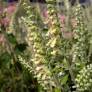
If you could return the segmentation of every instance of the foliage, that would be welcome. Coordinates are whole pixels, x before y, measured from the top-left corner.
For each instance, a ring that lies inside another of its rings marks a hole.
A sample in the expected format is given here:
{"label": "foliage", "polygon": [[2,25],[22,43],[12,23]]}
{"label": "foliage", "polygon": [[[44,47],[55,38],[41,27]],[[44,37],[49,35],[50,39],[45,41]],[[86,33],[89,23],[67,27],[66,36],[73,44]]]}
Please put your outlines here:
{"label": "foliage", "polygon": [[[59,6],[55,6],[57,2],[57,0],[46,0],[45,10],[42,5],[37,3],[33,4],[32,2],[32,4],[27,0],[19,0],[18,4],[15,2],[11,4],[7,5],[4,1],[0,1],[4,5],[0,12],[0,66],[0,92],[54,92],[91,92],[92,90],[91,85],[92,87],[92,62],[91,64],[92,58],[92,29],[91,25],[92,25],[90,10],[89,13],[89,17],[86,13],[90,9],[91,5],[90,7],[85,6],[85,9],[77,2],[75,6],[71,7],[69,2],[67,1],[69,0],[64,0],[65,5],[64,8],[66,9],[58,9]],[[84,19],[86,15],[88,19]]]}

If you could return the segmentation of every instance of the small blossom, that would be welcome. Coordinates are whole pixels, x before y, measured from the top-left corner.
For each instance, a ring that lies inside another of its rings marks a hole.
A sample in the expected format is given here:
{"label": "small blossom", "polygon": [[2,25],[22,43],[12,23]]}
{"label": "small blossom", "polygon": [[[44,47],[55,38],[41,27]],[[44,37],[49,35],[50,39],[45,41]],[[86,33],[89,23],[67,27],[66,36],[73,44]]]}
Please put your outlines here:
{"label": "small blossom", "polygon": [[4,13],[3,12],[3,8],[1,6],[0,8],[0,14]]}
{"label": "small blossom", "polygon": [[71,23],[73,28],[75,28],[77,25],[77,21],[75,19],[71,19]]}
{"label": "small blossom", "polygon": [[9,14],[15,13],[14,12],[16,8],[16,4],[9,4],[7,8],[6,7],[6,12]]}
{"label": "small blossom", "polygon": [[4,35],[0,34],[0,44],[4,43],[5,41]]}
{"label": "small blossom", "polygon": [[6,17],[1,20],[1,24],[5,25],[3,26],[8,26],[10,22],[10,19],[7,17]]}
{"label": "small blossom", "polygon": [[59,16],[61,23],[64,23],[65,21],[65,15],[59,15]]}
{"label": "small blossom", "polygon": [[43,12],[43,17],[47,18],[48,16],[48,14],[46,10],[44,11]]}

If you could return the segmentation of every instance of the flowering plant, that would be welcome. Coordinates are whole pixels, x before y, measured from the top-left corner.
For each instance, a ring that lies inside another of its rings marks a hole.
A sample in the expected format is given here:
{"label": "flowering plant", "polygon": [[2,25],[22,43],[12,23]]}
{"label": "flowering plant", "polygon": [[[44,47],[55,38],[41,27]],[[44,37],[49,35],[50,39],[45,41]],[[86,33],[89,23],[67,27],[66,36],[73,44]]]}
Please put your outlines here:
{"label": "flowering plant", "polygon": [[[58,0],[46,0],[46,4],[45,9],[39,4],[30,3],[28,0],[19,0],[18,4],[17,2],[12,2],[12,0],[7,1],[13,3],[9,3],[3,7],[0,8],[0,75],[1,73],[0,80],[0,91],[3,92],[31,92],[29,91],[36,92],[91,92],[92,88],[91,89],[92,83],[92,64],[91,60],[92,56],[92,34],[91,27],[89,27],[89,23],[91,26],[91,19],[89,20],[90,22],[88,22],[85,18],[86,14],[84,13],[85,9],[77,2],[75,6],[74,7],[70,7],[68,0],[64,0],[66,12],[61,12],[57,9],[55,5],[57,1]],[[41,7],[42,9],[38,8]]]}

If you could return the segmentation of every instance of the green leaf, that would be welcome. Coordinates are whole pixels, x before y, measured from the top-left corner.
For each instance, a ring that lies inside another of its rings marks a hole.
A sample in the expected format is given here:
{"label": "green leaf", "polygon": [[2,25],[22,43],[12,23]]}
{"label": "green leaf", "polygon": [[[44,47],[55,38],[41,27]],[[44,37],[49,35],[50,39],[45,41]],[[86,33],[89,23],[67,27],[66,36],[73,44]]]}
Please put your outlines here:
{"label": "green leaf", "polygon": [[9,65],[11,61],[11,55],[8,54],[10,53],[4,52],[6,53],[2,53],[0,57],[0,67],[4,67],[5,65],[5,67],[9,67]]}
{"label": "green leaf", "polygon": [[61,91],[58,87],[57,89],[56,87],[55,92],[61,92]]}
{"label": "green leaf", "polygon": [[15,51],[19,53],[24,51],[24,49],[25,51],[28,45],[25,43],[19,43],[21,44],[16,44],[14,50],[15,48]]}
{"label": "green leaf", "polygon": [[68,79],[68,75],[65,75],[61,80],[61,84],[64,85],[65,85]]}
{"label": "green leaf", "polygon": [[8,34],[7,36],[10,43],[15,44],[17,43],[17,41],[14,35],[12,34]]}

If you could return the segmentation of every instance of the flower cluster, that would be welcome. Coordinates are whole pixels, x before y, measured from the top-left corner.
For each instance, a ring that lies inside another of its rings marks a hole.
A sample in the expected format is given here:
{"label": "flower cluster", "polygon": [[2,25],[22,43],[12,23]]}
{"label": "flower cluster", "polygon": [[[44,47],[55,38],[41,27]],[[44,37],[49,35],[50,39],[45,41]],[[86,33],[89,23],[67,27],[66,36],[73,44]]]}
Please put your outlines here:
{"label": "flower cluster", "polygon": [[86,57],[87,58],[86,56],[87,44],[88,35],[87,37],[88,33],[87,26],[85,24],[83,20],[84,19],[83,16],[82,7],[79,5],[77,5],[75,9],[74,8],[75,12],[74,15],[75,13],[76,22],[77,22],[76,26],[73,31],[74,31],[74,38],[75,42],[73,46],[73,62],[77,61],[75,60],[84,61],[82,62],[87,61]]}
{"label": "flower cluster", "polygon": [[31,60],[33,64],[34,73],[37,78],[38,82],[45,88],[43,89],[48,89],[52,86],[54,86],[54,82],[52,81],[50,69],[49,71],[48,67],[44,64],[46,64],[45,54],[45,50],[44,45],[42,39],[42,35],[40,33],[40,29],[38,25],[37,24],[36,17],[34,12],[34,8],[31,6],[26,5],[26,3],[23,3],[24,6],[27,11],[28,17],[26,18],[27,17],[23,17],[21,18],[25,25],[26,25],[27,29],[27,41],[29,45],[29,47],[32,53],[32,57]]}
{"label": "flower cluster", "polygon": [[20,63],[31,73],[33,73],[33,70],[31,66],[33,66],[28,63],[30,62],[26,62],[25,59],[21,58],[23,57],[19,55],[18,58]]}
{"label": "flower cluster", "polygon": [[[46,33],[47,40],[48,40],[46,45],[47,49],[47,53],[48,51],[50,55],[49,60],[50,63],[49,64],[50,67],[53,75],[57,78],[58,78],[56,81],[58,88],[62,89],[63,90],[62,86],[61,77],[61,75],[59,78],[60,73],[63,72],[62,65],[62,61],[64,60],[61,59],[63,55],[62,50],[61,52],[62,44],[62,38],[63,40],[61,28],[60,26],[63,24],[60,25],[60,22],[64,22],[64,16],[61,17],[62,16],[58,16],[58,13],[56,7],[54,5],[54,1],[57,1],[55,0],[46,0],[47,2],[47,6],[48,20],[48,25],[49,23],[49,19],[51,22],[51,24],[48,28],[47,35]],[[61,18],[62,21],[59,21],[59,18]]]}
{"label": "flower cluster", "polygon": [[10,3],[5,7],[0,7],[0,11],[1,13],[0,14],[2,15],[2,19],[0,19],[0,24],[5,26],[5,27],[9,26],[11,19],[12,16],[16,9],[16,3]]}
{"label": "flower cluster", "polygon": [[[55,8],[53,4],[53,0],[45,0],[47,1],[48,5],[47,3],[47,10],[48,8],[47,12],[49,17],[48,20],[51,20],[51,25],[47,33],[47,35],[49,39],[48,44],[47,42],[47,46],[48,46],[52,49],[51,54],[52,56],[56,57],[57,55],[61,55],[61,49],[60,51],[61,41],[61,37],[60,36],[61,34],[59,21],[56,8]],[[51,2],[50,5],[48,2]]]}
{"label": "flower cluster", "polygon": [[91,86],[92,88],[92,64],[90,64],[88,65],[82,69],[79,73],[76,78],[76,85],[78,92],[82,92],[86,91],[87,92],[91,92],[92,90]]}

